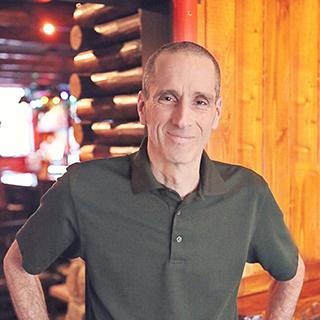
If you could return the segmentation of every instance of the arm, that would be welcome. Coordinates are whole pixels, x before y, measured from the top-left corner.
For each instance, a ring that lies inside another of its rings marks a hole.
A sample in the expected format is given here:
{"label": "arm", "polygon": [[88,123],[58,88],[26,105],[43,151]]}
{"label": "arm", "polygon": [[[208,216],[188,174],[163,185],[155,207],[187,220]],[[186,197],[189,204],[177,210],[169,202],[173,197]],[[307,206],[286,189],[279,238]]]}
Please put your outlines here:
{"label": "arm", "polygon": [[267,306],[265,320],[292,320],[296,306],[304,280],[305,268],[302,258],[299,255],[298,266],[297,271],[295,277],[288,281],[278,281],[273,279],[270,286],[268,294]]}
{"label": "arm", "polygon": [[49,318],[47,313],[45,300],[41,284],[38,276],[27,273],[22,266],[22,257],[19,246],[17,241],[15,240],[5,256],[3,265],[8,287],[10,292],[13,304],[18,317],[21,320],[35,319],[44,320],[48,320]]}

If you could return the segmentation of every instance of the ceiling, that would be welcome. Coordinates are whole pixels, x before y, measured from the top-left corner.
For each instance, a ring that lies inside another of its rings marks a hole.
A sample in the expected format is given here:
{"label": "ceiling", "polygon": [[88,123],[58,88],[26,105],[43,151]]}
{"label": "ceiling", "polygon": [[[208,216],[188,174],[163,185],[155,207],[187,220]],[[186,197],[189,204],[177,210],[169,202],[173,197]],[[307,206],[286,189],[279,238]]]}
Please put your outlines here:
{"label": "ceiling", "polygon": [[[59,86],[68,84],[70,76],[74,71],[73,58],[77,53],[71,49],[69,38],[70,30],[74,24],[73,19],[73,13],[76,7],[77,1],[68,0],[61,1],[49,0],[35,1],[27,0],[23,1],[11,0],[6,1],[0,0],[0,86],[5,87],[12,86],[42,90],[52,86]],[[53,35],[46,35],[42,30],[43,25],[48,22],[53,24],[56,29]]]}
{"label": "ceiling", "polygon": [[[73,63],[73,58],[77,53],[71,48],[70,41],[70,32],[75,23],[73,19],[73,14],[76,8],[77,3],[102,3],[109,6],[116,5],[126,6],[133,5],[137,7],[146,8],[155,7],[161,3],[168,7],[168,0],[67,0],[0,0],[0,87],[18,87],[29,88],[33,91],[40,90],[47,90],[51,87],[68,86],[70,76],[75,70]],[[53,35],[47,35],[42,31],[43,25],[48,22],[53,24],[56,29]]]}

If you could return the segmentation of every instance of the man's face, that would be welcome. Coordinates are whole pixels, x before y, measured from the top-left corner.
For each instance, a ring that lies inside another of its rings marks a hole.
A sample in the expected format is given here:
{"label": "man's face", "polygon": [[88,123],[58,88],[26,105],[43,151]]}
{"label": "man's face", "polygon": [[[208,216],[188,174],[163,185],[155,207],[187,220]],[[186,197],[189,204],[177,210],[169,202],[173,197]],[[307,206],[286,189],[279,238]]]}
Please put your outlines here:
{"label": "man's face", "polygon": [[215,91],[216,79],[215,69],[212,61],[206,57],[180,53],[168,54],[160,54],[155,63],[154,77],[150,86],[148,100],[143,93],[139,93],[138,108],[141,123],[148,126],[148,152],[150,158],[164,164],[187,164],[200,159],[204,148],[208,142],[212,129],[216,129],[221,113],[222,101],[220,97],[216,103]]}

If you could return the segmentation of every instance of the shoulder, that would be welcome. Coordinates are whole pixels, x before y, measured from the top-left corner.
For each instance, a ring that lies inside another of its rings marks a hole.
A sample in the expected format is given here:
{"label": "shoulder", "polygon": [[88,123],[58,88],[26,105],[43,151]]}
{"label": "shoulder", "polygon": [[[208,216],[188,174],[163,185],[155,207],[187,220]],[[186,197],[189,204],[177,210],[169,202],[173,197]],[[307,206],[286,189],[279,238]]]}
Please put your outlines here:
{"label": "shoulder", "polygon": [[72,184],[84,183],[84,182],[88,184],[93,181],[110,181],[117,180],[122,177],[126,179],[131,177],[131,173],[130,156],[122,156],[124,157],[107,158],[92,160],[87,161],[70,165],[67,169],[67,171],[61,180],[67,179]]}
{"label": "shoulder", "polygon": [[75,163],[71,165],[67,168],[67,172],[73,174],[83,173],[87,173],[92,172],[97,173],[101,171],[116,171],[123,172],[123,169],[127,168],[130,164],[130,156],[121,156],[123,157],[106,158],[91,160]]}
{"label": "shoulder", "polygon": [[217,161],[212,161],[218,172],[229,188],[241,185],[241,186],[250,188],[251,189],[257,189],[259,190],[264,189],[268,189],[268,184],[262,176],[251,169],[245,167],[240,165],[230,164]]}

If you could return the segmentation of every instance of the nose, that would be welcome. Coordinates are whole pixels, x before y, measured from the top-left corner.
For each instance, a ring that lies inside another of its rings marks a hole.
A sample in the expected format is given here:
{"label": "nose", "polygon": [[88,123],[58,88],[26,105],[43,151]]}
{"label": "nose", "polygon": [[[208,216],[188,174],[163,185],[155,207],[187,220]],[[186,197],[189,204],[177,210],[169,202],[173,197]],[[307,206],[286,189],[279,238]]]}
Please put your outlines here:
{"label": "nose", "polygon": [[187,127],[191,125],[192,117],[191,110],[189,105],[188,102],[182,99],[176,104],[172,113],[172,123],[178,127],[183,128]]}

